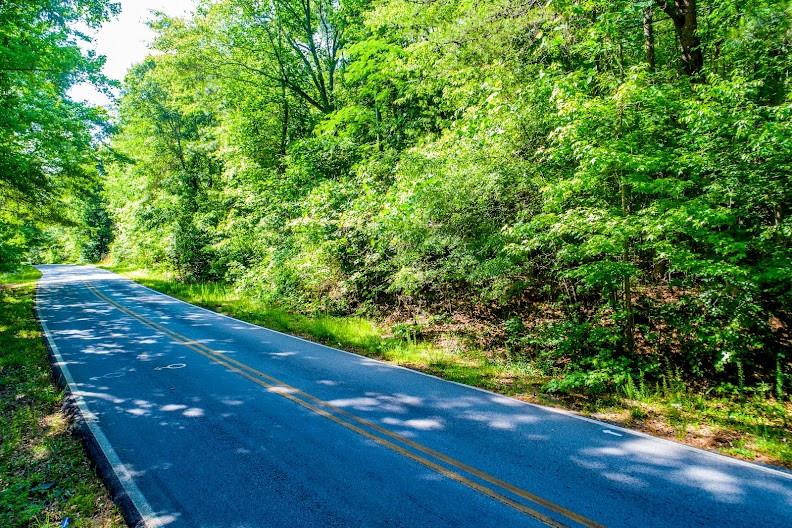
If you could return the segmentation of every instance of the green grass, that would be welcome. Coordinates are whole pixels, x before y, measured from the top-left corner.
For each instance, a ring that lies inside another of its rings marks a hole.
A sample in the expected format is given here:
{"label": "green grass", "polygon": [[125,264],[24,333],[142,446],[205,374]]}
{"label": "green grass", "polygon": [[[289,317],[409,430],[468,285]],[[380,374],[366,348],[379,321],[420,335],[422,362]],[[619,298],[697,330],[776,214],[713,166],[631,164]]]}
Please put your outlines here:
{"label": "green grass", "polygon": [[586,409],[587,414],[695,446],[744,459],[792,468],[792,404],[761,396],[731,397],[718,397],[681,391],[672,393],[653,393],[626,398],[617,398],[609,403],[595,402]]}
{"label": "green grass", "polygon": [[48,355],[33,310],[33,295],[39,272],[30,266],[15,272],[0,275],[0,527],[56,527],[68,516],[72,527],[123,527],[123,521],[91,465],[79,440],[71,434],[69,421],[61,409],[63,394],[53,381]]}
{"label": "green grass", "polygon": [[447,379],[485,388],[509,395],[522,395],[535,392],[546,380],[527,365],[515,362],[503,363],[494,362],[482,351],[460,346],[446,346],[413,339],[394,337],[388,329],[369,319],[350,316],[308,315],[292,313],[240,294],[232,287],[219,283],[206,283],[186,284],[175,281],[168,273],[116,267],[106,267],[151,288],[209,309],[269,328],[299,336],[366,356],[384,360],[440,376]]}
{"label": "green grass", "polygon": [[460,345],[452,338],[437,343],[394,337],[392,329],[366,318],[295,314],[266,304],[244,295],[228,285],[218,283],[186,284],[175,281],[169,273],[109,267],[114,270],[149,287],[195,304],[250,322],[386,361],[528,401],[570,408],[587,415],[689,444],[745,459],[792,467],[792,404],[761,396],[745,397],[718,397],[690,392],[678,384],[660,391],[644,392],[632,388],[627,397],[616,393],[595,399],[581,396],[560,399],[541,393],[541,387],[549,380],[529,363],[499,359],[486,351]]}

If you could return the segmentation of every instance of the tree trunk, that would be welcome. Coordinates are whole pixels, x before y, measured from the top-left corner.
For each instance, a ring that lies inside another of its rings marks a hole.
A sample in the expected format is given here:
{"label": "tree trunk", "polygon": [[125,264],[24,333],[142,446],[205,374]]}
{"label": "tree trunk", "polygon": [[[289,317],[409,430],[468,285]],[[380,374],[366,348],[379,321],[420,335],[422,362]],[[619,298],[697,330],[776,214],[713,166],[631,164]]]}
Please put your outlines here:
{"label": "tree trunk", "polygon": [[672,19],[677,37],[682,50],[682,59],[686,73],[692,76],[696,75],[703,69],[704,61],[700,40],[697,34],[697,13],[696,0],[657,0],[659,7]]}
{"label": "tree trunk", "polygon": [[654,72],[656,68],[655,49],[655,42],[653,26],[653,11],[652,7],[648,7],[644,10],[643,23],[643,27],[645,43],[646,60],[650,71]]}
{"label": "tree trunk", "polygon": [[[629,354],[633,354],[635,349],[634,340],[634,328],[635,324],[634,319],[634,313],[632,301],[632,293],[631,278],[626,275],[623,280],[623,293],[624,297],[623,304],[625,313],[624,332],[625,346],[626,350]],[[626,217],[629,213],[629,201],[626,184],[622,178],[620,191],[622,206],[622,214]],[[623,257],[623,262],[628,263],[630,258],[630,242],[628,238],[625,242]]]}
{"label": "tree trunk", "polygon": [[282,116],[282,122],[280,148],[280,153],[282,157],[285,157],[289,140],[289,110],[288,97],[285,84],[282,81],[281,86],[282,108],[283,111]]}

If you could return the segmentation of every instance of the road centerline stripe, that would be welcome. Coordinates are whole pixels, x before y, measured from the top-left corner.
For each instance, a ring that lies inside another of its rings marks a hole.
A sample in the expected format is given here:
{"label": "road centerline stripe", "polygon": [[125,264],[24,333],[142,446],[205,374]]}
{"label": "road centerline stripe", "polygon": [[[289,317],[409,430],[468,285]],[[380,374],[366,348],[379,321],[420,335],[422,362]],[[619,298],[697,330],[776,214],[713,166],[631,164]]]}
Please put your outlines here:
{"label": "road centerline stripe", "polygon": [[[200,342],[182,335],[122,305],[90,284],[84,283],[87,289],[100,299],[144,324],[163,333],[177,342],[265,388],[267,392],[281,396],[341,425],[394,451],[426,466],[441,474],[518,510],[550,526],[563,527],[564,525],[545,515],[460,474],[412,452],[390,441],[347,421],[333,413],[339,414],[438,460],[452,467],[505,490],[523,499],[534,503],[589,528],[605,528],[601,524],[462,462],[363,418],[281,381],[236,359],[214,350]],[[315,405],[297,397],[297,395],[312,401]],[[285,390],[269,390],[274,388],[281,388]]]}

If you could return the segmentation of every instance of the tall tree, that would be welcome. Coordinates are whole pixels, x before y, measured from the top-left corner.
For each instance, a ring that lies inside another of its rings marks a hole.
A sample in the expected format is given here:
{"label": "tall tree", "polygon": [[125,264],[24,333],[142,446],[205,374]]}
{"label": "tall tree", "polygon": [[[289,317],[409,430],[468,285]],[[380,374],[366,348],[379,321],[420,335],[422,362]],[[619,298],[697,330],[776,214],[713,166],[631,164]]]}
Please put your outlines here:
{"label": "tall tree", "polygon": [[699,73],[704,65],[704,56],[700,37],[698,33],[698,16],[696,0],[657,0],[658,5],[672,21],[681,50],[681,57],[685,72],[691,76]]}
{"label": "tall tree", "polygon": [[234,34],[230,47],[244,50],[259,58],[258,67],[238,60],[232,62],[274,84],[283,87],[321,112],[328,113],[336,107],[336,93],[339,70],[343,61],[344,50],[348,44],[350,36],[360,22],[361,13],[367,2],[359,0],[279,0],[271,1],[249,0],[227,0],[230,10],[241,15],[231,20],[228,30]]}
{"label": "tall tree", "polygon": [[510,349],[557,379],[554,390],[606,391],[638,377],[658,381],[669,369],[690,380],[741,385],[774,383],[780,395],[789,389],[792,271],[790,102],[790,20],[787,0],[755,0],[744,5],[712,0],[703,9],[691,0],[562,0],[541,4],[528,0],[381,0],[355,3],[314,0],[220,0],[205,2],[191,20],[163,19],[155,25],[158,53],[128,79],[115,146],[136,163],[113,165],[107,191],[119,230],[112,252],[120,258],[168,265],[190,278],[181,255],[199,255],[202,268],[276,304],[296,310],[434,312],[466,311],[467,317],[503,322]]}
{"label": "tall tree", "polygon": [[[0,231],[6,231],[9,240],[35,231],[38,224],[75,222],[62,204],[68,196],[82,193],[92,186],[95,162],[93,133],[104,125],[104,112],[72,100],[67,96],[68,89],[78,82],[92,82],[100,88],[107,88],[109,83],[99,72],[105,59],[82,51],[78,43],[89,39],[75,28],[81,23],[94,28],[118,12],[118,4],[105,0],[75,0],[67,2],[54,2],[47,0],[8,0],[0,3],[0,211]],[[0,246],[0,260],[11,259],[11,254],[4,255]]]}

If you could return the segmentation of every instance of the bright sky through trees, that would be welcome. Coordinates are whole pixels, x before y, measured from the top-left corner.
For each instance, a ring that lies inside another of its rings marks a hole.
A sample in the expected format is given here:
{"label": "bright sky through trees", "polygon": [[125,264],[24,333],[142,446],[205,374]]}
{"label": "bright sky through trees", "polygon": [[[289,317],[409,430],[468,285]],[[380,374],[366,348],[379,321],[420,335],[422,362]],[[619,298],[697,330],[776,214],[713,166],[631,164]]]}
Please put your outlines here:
{"label": "bright sky through trees", "polygon": [[[151,17],[153,12],[162,12],[170,16],[179,16],[192,11],[194,7],[194,0],[120,0],[121,12],[116,18],[106,23],[98,30],[89,32],[95,39],[86,46],[107,58],[102,73],[113,79],[122,80],[130,67],[143,60],[149,52],[149,44],[155,35],[146,23]],[[74,87],[69,94],[73,99],[106,106],[109,102],[106,97],[89,84],[83,83]]]}

